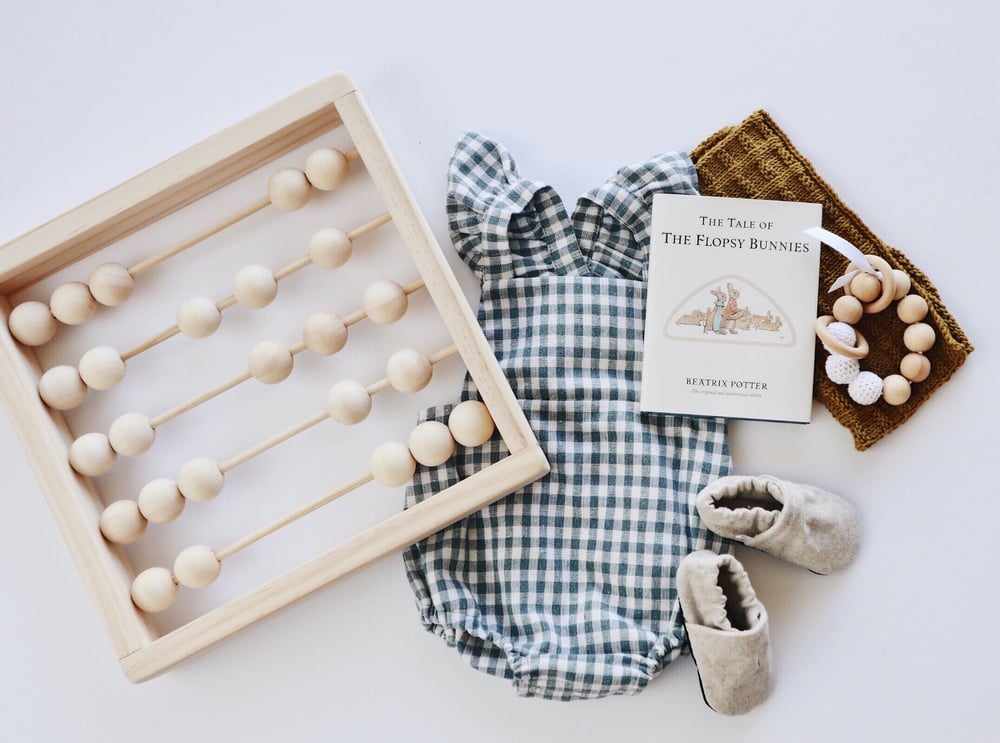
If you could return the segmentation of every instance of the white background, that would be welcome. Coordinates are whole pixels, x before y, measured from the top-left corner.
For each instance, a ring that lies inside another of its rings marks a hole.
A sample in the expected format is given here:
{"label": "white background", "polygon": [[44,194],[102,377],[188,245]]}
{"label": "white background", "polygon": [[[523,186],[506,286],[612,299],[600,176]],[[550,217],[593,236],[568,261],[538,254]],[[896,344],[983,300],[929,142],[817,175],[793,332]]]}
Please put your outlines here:
{"label": "white background", "polygon": [[764,107],[862,219],[925,270],[977,348],[966,364],[904,427],[866,453],[855,453],[849,434],[817,405],[809,427],[739,423],[730,428],[737,472],[768,473],[837,490],[857,504],[865,532],[860,558],[846,574],[822,578],[759,554],[739,553],[770,615],[776,684],[770,701],[744,718],[723,718],[704,707],[689,657],[676,662],[638,696],[568,704],[516,698],[508,683],[468,669],[455,652],[420,627],[399,558],[393,555],[150,683],[127,684],[6,418],[0,420],[3,513],[0,554],[5,576],[0,623],[0,740],[78,741],[159,740],[517,741],[720,740],[996,740],[994,619],[999,610],[994,529],[1000,515],[993,472],[996,461],[995,323],[1000,261],[996,247],[1000,114],[995,36],[1000,14],[991,3],[798,3],[506,3],[132,2],[0,2],[0,242],[16,236],[335,70],[349,71],[366,98],[438,237],[445,245],[444,176],[451,148],[464,129],[477,129],[508,144],[524,174],[551,182],[569,201],[630,161],[667,149],[690,149],[712,132]]}

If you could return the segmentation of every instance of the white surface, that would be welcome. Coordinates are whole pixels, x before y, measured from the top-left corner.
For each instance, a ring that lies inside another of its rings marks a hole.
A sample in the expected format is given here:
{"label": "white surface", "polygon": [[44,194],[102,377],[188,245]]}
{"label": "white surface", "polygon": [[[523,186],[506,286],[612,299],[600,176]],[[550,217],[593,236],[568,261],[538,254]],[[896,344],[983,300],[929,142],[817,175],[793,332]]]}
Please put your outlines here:
{"label": "white surface", "polygon": [[1000,260],[995,247],[1000,106],[994,36],[1000,13],[988,3],[896,3],[823,6],[799,3],[578,3],[554,8],[536,2],[395,4],[310,2],[24,3],[0,1],[0,153],[0,240],[10,239],[330,72],[349,71],[364,94],[440,240],[447,241],[443,211],[444,171],[451,148],[463,129],[476,128],[508,144],[526,175],[550,181],[570,201],[618,167],[663,149],[691,148],[707,135],[763,106],[866,222],[928,273],[977,348],[965,366],[904,427],[866,453],[854,452],[848,433],[817,405],[812,425],[734,424],[730,436],[738,472],[766,472],[835,489],[855,501],[865,527],[861,556],[847,574],[822,578],[757,554],[740,553],[771,616],[777,686],[767,704],[742,719],[724,719],[704,707],[690,658],[678,661],[637,697],[564,704],[516,698],[507,683],[467,669],[454,651],[421,630],[398,556],[382,561],[158,679],[137,687],[126,683],[5,417],[0,420],[4,505],[0,558],[6,567],[4,611],[0,613],[0,740],[409,740],[420,741],[815,740],[995,740],[995,526],[1000,515],[992,468],[997,413],[994,297]]}

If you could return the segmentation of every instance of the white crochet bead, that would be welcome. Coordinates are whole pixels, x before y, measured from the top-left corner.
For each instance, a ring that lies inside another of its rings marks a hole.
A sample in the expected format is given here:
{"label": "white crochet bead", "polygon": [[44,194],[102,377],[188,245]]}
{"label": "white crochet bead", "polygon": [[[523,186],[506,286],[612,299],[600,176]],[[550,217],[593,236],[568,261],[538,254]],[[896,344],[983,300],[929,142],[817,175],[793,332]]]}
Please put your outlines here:
{"label": "white crochet bead", "polygon": [[848,394],[855,402],[861,405],[870,405],[875,403],[881,396],[883,383],[882,378],[870,371],[861,371],[848,386]]}
{"label": "white crochet bead", "polygon": [[850,384],[860,372],[860,364],[858,360],[849,358],[838,354],[831,354],[826,361],[825,367],[826,373],[829,379],[836,384]]}
{"label": "white crochet bead", "polygon": [[[827,332],[836,340],[847,346],[854,347],[856,343],[856,334],[854,328],[849,324],[842,322],[831,322],[827,327]],[[828,351],[832,353],[833,351],[824,344],[824,348]]]}

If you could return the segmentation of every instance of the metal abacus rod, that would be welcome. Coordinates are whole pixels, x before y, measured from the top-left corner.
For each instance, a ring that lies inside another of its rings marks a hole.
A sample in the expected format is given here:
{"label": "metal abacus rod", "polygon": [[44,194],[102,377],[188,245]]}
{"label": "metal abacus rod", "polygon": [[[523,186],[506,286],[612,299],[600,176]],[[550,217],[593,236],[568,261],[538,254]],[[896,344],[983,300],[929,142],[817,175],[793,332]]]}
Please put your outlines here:
{"label": "metal abacus rod", "polygon": [[176,480],[158,479],[144,485],[137,502],[127,499],[114,502],[105,509],[100,520],[101,531],[110,542],[122,544],[130,543],[141,537],[149,521],[164,523],[171,521],[180,515],[187,500],[203,502],[215,498],[222,490],[227,472],[318,424],[330,418],[344,425],[354,425],[365,419],[370,412],[373,396],[391,387],[403,393],[413,393],[425,388],[432,378],[433,366],[459,352],[454,344],[429,355],[415,349],[402,349],[391,356],[386,366],[387,376],[365,387],[352,379],[339,382],[330,388],[325,409],[220,463],[205,457],[194,458],[182,466]]}
{"label": "metal abacus rod", "polygon": [[169,608],[177,598],[180,586],[191,588],[203,588],[213,583],[221,572],[222,561],[299,519],[373,481],[389,487],[400,487],[412,478],[418,465],[433,467],[443,464],[455,453],[456,443],[469,447],[477,447],[486,443],[493,435],[494,423],[487,409],[481,402],[470,400],[455,406],[447,425],[433,420],[420,424],[411,431],[408,444],[392,441],[384,443],[372,452],[368,470],[322,496],[311,501],[217,550],[205,545],[194,545],[183,550],[174,561],[173,570],[161,567],[153,567],[139,573],[133,581],[131,595],[135,605],[146,612],[158,612]]}
{"label": "metal abacus rod", "polygon": [[256,309],[266,306],[276,297],[278,281],[311,264],[326,268],[338,268],[351,257],[354,241],[391,221],[389,213],[384,213],[346,233],[336,228],[323,228],[311,237],[308,255],[273,273],[262,266],[246,266],[237,273],[233,294],[217,302],[204,298],[194,298],[184,303],[178,312],[177,322],[123,352],[108,346],[98,346],[84,353],[77,367],[62,365],[47,370],[39,380],[39,394],[50,407],[61,410],[69,410],[83,403],[88,389],[110,390],[126,376],[126,362],[181,333],[195,339],[208,337],[221,325],[221,312],[237,303]]}
{"label": "metal abacus rod", "polygon": [[8,325],[13,336],[24,345],[35,347],[48,343],[54,336],[60,324],[79,325],[90,319],[101,305],[111,307],[120,305],[129,299],[135,289],[135,278],[141,274],[271,205],[285,211],[297,210],[308,202],[313,189],[332,190],[341,185],[348,176],[351,162],[360,157],[356,149],[345,153],[331,147],[323,147],[310,154],[303,170],[284,168],[274,173],[268,181],[267,196],[239,210],[169,248],[130,267],[114,262],[100,265],[92,273],[87,283],[73,280],[58,286],[53,292],[48,303],[32,300],[20,304],[12,310],[8,319]]}

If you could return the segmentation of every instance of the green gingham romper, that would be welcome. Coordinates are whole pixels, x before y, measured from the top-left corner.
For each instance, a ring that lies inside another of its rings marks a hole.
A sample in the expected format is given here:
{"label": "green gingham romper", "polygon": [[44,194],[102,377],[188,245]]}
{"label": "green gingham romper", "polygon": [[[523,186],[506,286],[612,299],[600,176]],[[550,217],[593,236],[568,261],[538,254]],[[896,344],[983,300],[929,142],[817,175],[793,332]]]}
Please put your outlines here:
{"label": "green gingham romper", "polygon": [[[709,482],[728,473],[730,465],[724,420],[639,413],[639,400],[650,210],[655,192],[697,194],[697,173],[686,154],[671,153],[619,170],[611,180],[580,199],[571,218],[551,187],[521,178],[509,153],[497,143],[471,132],[460,141],[449,167],[448,218],[455,249],[483,282],[479,322],[551,464],[551,474],[409,548],[404,561],[424,626],[456,648],[472,667],[513,680],[517,694],[564,700],[639,692],[685,645],[675,582],[676,569],[684,555],[699,549],[729,550],[729,544],[703,527],[693,506],[694,496]],[[462,449],[442,467],[420,470],[406,493],[409,506],[506,455],[502,442],[496,437],[483,448]],[[426,419],[446,421],[451,405],[427,410]],[[467,378],[461,399],[477,398],[475,388]]]}

